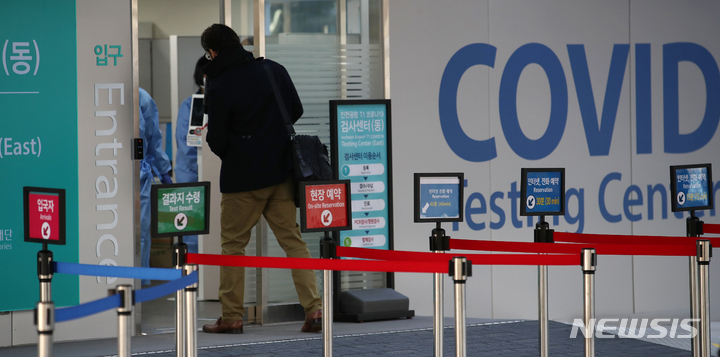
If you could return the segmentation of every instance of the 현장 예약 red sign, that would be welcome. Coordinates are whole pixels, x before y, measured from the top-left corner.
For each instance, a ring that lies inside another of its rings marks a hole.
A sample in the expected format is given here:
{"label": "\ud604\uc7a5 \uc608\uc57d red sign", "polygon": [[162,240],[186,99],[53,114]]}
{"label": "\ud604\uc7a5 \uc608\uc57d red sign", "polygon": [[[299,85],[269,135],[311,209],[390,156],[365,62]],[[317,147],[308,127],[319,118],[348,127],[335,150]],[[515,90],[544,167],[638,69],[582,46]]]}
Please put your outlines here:
{"label": "\ud604\uc7a5 \uc608\uc57d red sign", "polygon": [[321,231],[332,231],[349,229],[350,223],[350,219],[349,179],[342,181],[329,181],[310,183],[301,183],[300,187],[301,193],[301,214],[302,228],[304,232]]}

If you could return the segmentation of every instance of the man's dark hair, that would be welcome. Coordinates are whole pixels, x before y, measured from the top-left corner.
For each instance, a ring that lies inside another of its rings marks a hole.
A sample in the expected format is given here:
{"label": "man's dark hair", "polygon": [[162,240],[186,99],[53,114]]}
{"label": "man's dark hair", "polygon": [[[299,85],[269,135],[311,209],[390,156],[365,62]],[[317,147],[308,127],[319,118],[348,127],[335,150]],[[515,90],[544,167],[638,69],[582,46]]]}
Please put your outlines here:
{"label": "man's dark hair", "polygon": [[204,50],[211,49],[219,53],[226,47],[234,43],[241,44],[238,36],[233,29],[225,25],[215,23],[204,30],[201,36],[201,44]]}
{"label": "man's dark hair", "polygon": [[204,74],[202,70],[202,68],[210,62],[204,55],[197,60],[193,76],[195,82],[199,87],[203,86],[204,80],[203,82]]}

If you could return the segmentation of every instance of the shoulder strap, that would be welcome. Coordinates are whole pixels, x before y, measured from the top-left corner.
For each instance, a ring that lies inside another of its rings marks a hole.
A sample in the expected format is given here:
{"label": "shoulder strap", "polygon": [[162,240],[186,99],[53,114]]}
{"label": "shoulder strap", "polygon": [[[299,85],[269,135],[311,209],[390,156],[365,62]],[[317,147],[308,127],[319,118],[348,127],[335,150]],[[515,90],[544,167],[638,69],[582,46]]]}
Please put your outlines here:
{"label": "shoulder strap", "polygon": [[262,61],[262,64],[266,71],[272,87],[285,124],[286,129],[292,140],[292,149],[294,152],[298,167],[300,171],[300,174],[304,179],[313,175],[312,170],[303,157],[303,153],[299,144],[296,140],[296,133],[285,106],[280,92],[274,77],[272,70],[266,61]]}
{"label": "shoulder strap", "polygon": [[275,95],[275,97],[286,127],[286,129],[289,135],[293,136],[297,133],[295,133],[292,121],[291,121],[283,100],[282,96],[275,80],[272,70],[267,62],[263,60],[262,64],[264,68],[267,73],[269,80]]}

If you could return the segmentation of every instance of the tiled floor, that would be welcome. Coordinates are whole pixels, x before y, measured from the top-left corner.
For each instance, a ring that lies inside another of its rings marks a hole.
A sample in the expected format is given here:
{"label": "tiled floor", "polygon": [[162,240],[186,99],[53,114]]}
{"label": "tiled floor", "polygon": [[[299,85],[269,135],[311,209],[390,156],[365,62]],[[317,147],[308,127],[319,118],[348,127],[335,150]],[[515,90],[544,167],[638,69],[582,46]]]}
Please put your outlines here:
{"label": "tiled floor", "polygon": [[[434,342],[432,327],[432,317],[422,316],[413,318],[359,323],[333,323],[333,356],[433,356]],[[244,334],[234,335],[198,333],[198,357],[250,356],[321,356],[323,352],[322,333],[303,333],[299,331],[302,321],[262,326],[246,325]],[[507,321],[476,319],[467,319],[466,356],[538,356],[538,321]],[[146,303],[143,309],[143,330],[147,335],[132,337],[133,356],[175,357],[174,320],[174,302],[165,298]],[[691,356],[689,350],[638,339],[620,338],[596,339],[596,356]],[[55,343],[53,347],[53,357],[87,357],[112,356],[117,354],[117,341],[113,339]],[[570,338],[571,326],[556,322],[550,322],[550,356],[584,356],[583,338]],[[214,321],[220,313],[219,303],[214,301],[198,303],[198,326]],[[444,333],[444,355],[455,356],[454,322],[452,318],[446,318]],[[0,357],[24,357],[37,356],[37,346],[0,348]]]}

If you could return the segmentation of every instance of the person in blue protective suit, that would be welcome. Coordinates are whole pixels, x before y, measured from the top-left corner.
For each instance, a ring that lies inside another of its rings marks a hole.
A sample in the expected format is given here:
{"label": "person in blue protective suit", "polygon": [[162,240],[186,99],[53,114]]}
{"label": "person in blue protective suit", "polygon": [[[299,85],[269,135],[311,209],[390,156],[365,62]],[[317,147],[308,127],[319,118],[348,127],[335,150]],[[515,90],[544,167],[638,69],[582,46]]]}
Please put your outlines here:
{"label": "person in blue protective suit", "polygon": [[[151,239],[150,233],[151,213],[151,205],[150,201],[151,191],[151,185],[154,178],[153,172],[160,178],[162,183],[173,183],[168,173],[171,169],[170,161],[162,148],[162,135],[159,128],[159,116],[157,107],[153,99],[144,89],[139,88],[139,104],[140,110],[139,127],[140,135],[144,144],[144,157],[141,163],[140,181],[141,185],[141,267],[149,267]],[[141,285],[149,285],[151,280],[143,279]]]}
{"label": "person in blue protective suit", "polygon": [[[187,145],[187,138],[191,111],[192,95],[183,101],[179,109],[175,130],[177,150],[174,170],[175,174],[175,179],[177,183],[189,183],[198,181],[197,148]],[[204,75],[201,69],[210,61],[205,56],[201,56],[196,63],[195,69],[193,77],[196,84],[199,88],[196,94],[204,94]],[[183,236],[183,242],[188,245],[188,253],[198,253],[198,235]]]}

